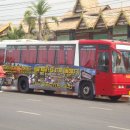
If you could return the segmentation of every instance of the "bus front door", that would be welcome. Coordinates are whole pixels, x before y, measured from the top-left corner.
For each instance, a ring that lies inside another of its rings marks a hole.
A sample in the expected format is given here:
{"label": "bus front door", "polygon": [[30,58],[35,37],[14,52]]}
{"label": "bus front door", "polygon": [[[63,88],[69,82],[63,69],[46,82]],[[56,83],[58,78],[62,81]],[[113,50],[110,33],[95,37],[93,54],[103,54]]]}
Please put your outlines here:
{"label": "bus front door", "polygon": [[109,92],[111,91],[109,91],[111,83],[110,70],[110,60],[109,51],[104,50],[100,50],[99,52],[98,50],[97,58],[97,62],[96,60],[97,65],[96,69],[95,84],[96,89],[95,90],[96,95],[109,95]]}

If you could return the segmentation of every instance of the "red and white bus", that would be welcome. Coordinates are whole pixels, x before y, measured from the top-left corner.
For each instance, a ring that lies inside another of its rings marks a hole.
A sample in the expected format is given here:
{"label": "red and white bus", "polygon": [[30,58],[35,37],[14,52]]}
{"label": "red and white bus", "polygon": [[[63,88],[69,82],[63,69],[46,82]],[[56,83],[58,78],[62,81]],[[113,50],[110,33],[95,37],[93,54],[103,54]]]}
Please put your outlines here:
{"label": "red and white bus", "polygon": [[4,84],[6,86],[16,86],[20,92],[26,93],[31,91],[35,89],[41,89],[48,93],[56,93],[61,94],[76,95],[82,98],[87,99],[93,99],[98,95],[111,97],[109,98],[113,100],[117,100],[123,95],[130,95],[130,43],[121,41],[103,40],[79,40],[75,41],[50,41],[46,42],[40,41],[14,41],[10,42],[8,41],[0,43],[6,45],[6,49],[4,57],[4,68],[7,73],[7,78]]}

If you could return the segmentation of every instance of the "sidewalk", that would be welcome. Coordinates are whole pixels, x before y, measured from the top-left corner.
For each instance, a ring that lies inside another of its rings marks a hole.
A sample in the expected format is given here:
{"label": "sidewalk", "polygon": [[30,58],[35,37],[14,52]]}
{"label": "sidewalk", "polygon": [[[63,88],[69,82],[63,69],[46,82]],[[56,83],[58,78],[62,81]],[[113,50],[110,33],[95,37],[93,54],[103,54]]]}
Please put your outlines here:
{"label": "sidewalk", "polygon": [[17,91],[17,88],[13,86],[6,87],[8,86],[2,86],[1,90],[2,88],[2,91]]}

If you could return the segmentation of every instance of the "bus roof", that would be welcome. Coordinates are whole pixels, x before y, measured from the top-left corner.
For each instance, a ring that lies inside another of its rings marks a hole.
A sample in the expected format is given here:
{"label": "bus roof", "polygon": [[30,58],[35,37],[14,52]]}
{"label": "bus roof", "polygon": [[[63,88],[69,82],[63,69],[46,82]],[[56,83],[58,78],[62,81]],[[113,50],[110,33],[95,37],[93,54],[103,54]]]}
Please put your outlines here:
{"label": "bus roof", "polygon": [[1,42],[36,42],[40,40],[27,39],[18,39],[16,40],[4,40]]}
{"label": "bus roof", "polygon": [[[114,49],[115,48],[116,49],[120,49],[116,46],[119,45],[127,45],[125,47],[121,47],[122,49],[129,50],[130,50],[130,42],[123,41],[111,40],[79,40],[79,44],[95,44],[93,45],[98,44],[109,45],[110,47]],[[126,48],[127,48],[128,49],[126,49]]]}
{"label": "bus roof", "polygon": [[26,41],[22,40],[21,42],[21,40],[15,41],[17,40],[12,40],[11,42],[8,40],[1,42],[0,44],[4,45],[3,44],[6,46],[7,45],[35,45],[48,44],[77,44],[78,42],[78,40],[68,41],[42,41],[36,40],[32,41],[34,40],[30,41],[31,40]]}
{"label": "bus roof", "polygon": [[104,40],[100,39],[102,40],[79,40],[79,44],[87,44],[85,43],[90,44],[104,44],[112,46],[115,46],[117,44],[127,44],[128,45],[129,44],[130,46],[130,42],[122,41],[113,40],[109,40],[105,39],[107,40],[103,39]]}
{"label": "bus roof", "polygon": [[79,40],[63,41],[41,41],[37,40],[25,39],[20,39],[16,40],[5,40],[0,42],[0,48],[5,48],[7,44],[8,45],[34,45],[49,44],[79,44],[77,43],[82,44],[104,44],[109,45],[113,47],[115,47],[116,44],[122,44],[126,45],[124,44],[128,45],[129,44],[130,46],[130,43],[128,42],[121,41],[109,40]]}

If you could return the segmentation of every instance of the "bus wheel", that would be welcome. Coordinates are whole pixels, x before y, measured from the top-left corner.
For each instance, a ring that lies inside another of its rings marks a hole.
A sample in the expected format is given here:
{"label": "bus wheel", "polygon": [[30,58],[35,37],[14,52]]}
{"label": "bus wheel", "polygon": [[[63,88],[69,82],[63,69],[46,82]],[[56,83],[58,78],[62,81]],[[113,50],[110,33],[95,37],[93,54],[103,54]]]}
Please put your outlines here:
{"label": "bus wheel", "polygon": [[109,96],[110,100],[112,101],[116,101],[121,98],[121,95],[117,96]]}
{"label": "bus wheel", "polygon": [[91,82],[85,82],[81,84],[80,89],[80,94],[81,98],[89,100],[93,100],[95,97],[92,84]]}
{"label": "bus wheel", "polygon": [[18,82],[18,90],[23,93],[26,93],[30,91],[29,87],[28,78],[26,77],[21,77]]}

